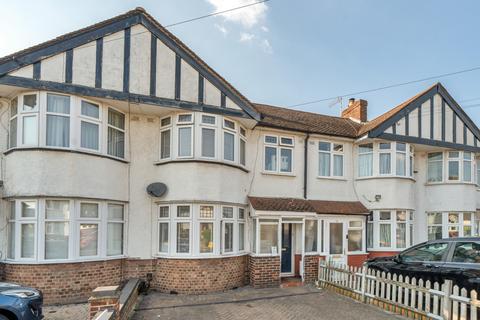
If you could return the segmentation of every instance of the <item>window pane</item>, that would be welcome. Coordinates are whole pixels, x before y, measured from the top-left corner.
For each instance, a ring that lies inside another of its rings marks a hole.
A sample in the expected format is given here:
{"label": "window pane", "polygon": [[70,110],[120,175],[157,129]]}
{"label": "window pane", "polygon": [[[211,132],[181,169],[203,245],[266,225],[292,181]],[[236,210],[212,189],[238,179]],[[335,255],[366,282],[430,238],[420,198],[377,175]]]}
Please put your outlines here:
{"label": "window pane", "polygon": [[343,145],[341,144],[333,144],[333,151],[338,152],[343,152]]}
{"label": "window pane", "polygon": [[308,252],[316,252],[317,250],[317,241],[318,235],[317,237],[318,229],[318,221],[316,220],[305,220],[305,251]]}
{"label": "window pane", "polygon": [[70,119],[69,117],[53,115],[47,115],[47,122],[46,143],[48,146],[65,147],[69,147],[70,134]]}
{"label": "window pane", "polygon": [[358,172],[359,177],[372,176],[373,170],[373,154],[360,154],[359,157],[359,174]]}
{"label": "window pane", "polygon": [[215,124],[216,120],[215,122],[216,118],[214,116],[202,115],[202,123],[207,124]]}
{"label": "window pane", "polygon": [[18,98],[15,98],[11,100],[10,115],[10,117],[12,117],[18,114]]}
{"label": "window pane", "polygon": [[352,228],[361,228],[362,226],[362,222],[360,221],[349,221],[349,227]]}
{"label": "window pane", "polygon": [[234,161],[234,149],[235,145],[234,142],[235,137],[234,135],[230,133],[224,132],[224,159],[227,160]]}
{"label": "window pane", "polygon": [[341,155],[335,155],[334,153],[333,158],[334,162],[333,175],[336,176],[343,176],[343,156]]}
{"label": "window pane", "polygon": [[183,128],[179,128],[178,147],[178,155],[182,157],[191,156],[192,154],[192,128],[190,127],[181,127]]}
{"label": "window pane", "polygon": [[35,257],[34,252],[35,254],[35,225],[33,224],[21,224],[21,258],[33,258]]}
{"label": "window pane", "polygon": [[167,223],[159,223],[159,252],[166,253],[168,252],[169,240],[169,224]]}
{"label": "window pane", "polygon": [[245,224],[243,223],[239,223],[239,251],[241,251],[245,249],[244,247],[245,231]]}
{"label": "window pane", "polygon": [[98,224],[80,224],[80,256],[95,256],[98,254],[97,250],[98,246]]}
{"label": "window pane", "polygon": [[8,207],[9,212],[9,216],[8,216],[10,220],[15,220],[16,218],[16,205],[15,201],[10,201],[9,204],[9,209]]}
{"label": "window pane", "polygon": [[59,113],[64,114],[70,114],[70,98],[69,96],[65,96],[52,94],[47,94],[47,112]]}
{"label": "window pane", "polygon": [[48,219],[56,219],[65,220],[69,219],[70,207],[70,203],[69,201],[59,200],[47,200],[46,203],[46,207],[45,218]]}
{"label": "window pane", "polygon": [[272,225],[260,224],[260,253],[265,253],[269,254],[273,253],[274,250],[277,251],[278,237],[278,225]]}
{"label": "window pane", "polygon": [[188,223],[177,223],[177,253],[188,253],[189,251],[189,245],[190,227],[190,223],[186,222]]}
{"label": "window pane", "polygon": [[80,206],[80,217],[83,218],[98,218],[99,216],[98,209],[98,204],[96,203],[81,203]]}
{"label": "window pane", "polygon": [[99,117],[100,112],[99,111],[99,106],[95,104],[85,101],[82,100],[81,103],[81,113],[82,115],[98,119]]}
{"label": "window pane", "polygon": [[286,149],[282,148],[280,149],[281,153],[280,158],[281,161],[280,166],[280,171],[283,172],[292,172],[292,149]]}
{"label": "window pane", "polygon": [[448,216],[448,223],[451,224],[458,224],[459,222],[459,214],[457,213],[449,213]]}
{"label": "window pane", "polygon": [[212,206],[200,206],[200,218],[213,218],[214,216],[214,207]]}
{"label": "window pane", "polygon": [[110,220],[123,221],[124,217],[124,206],[119,204],[108,204],[108,220]]}
{"label": "window pane", "polygon": [[213,129],[202,128],[202,156],[205,157],[215,157],[215,130]]}
{"label": "window pane", "polygon": [[169,117],[161,119],[161,125],[162,127],[167,126],[171,124],[171,117]]}
{"label": "window pane", "polygon": [[45,259],[67,259],[68,257],[69,229],[69,223],[65,222],[45,222]]}
{"label": "window pane", "polygon": [[233,218],[233,207],[223,207],[222,210],[222,217],[225,218]]}
{"label": "window pane", "polygon": [[379,160],[380,174],[391,174],[391,154],[389,153],[380,153]]}
{"label": "window pane", "polygon": [[124,128],[125,130],[125,115],[112,109],[109,109],[108,112],[108,124],[115,127],[123,130]]}
{"label": "window pane", "polygon": [[389,143],[380,143],[379,145],[379,149],[384,150],[386,150],[391,148],[391,144]]}
{"label": "window pane", "polygon": [[237,209],[239,210],[238,213],[238,218],[240,219],[244,219],[245,217],[245,209],[241,208]]}
{"label": "window pane", "polygon": [[281,137],[280,140],[280,144],[285,145],[293,145],[293,138],[291,138]]}
{"label": "window pane", "polygon": [[224,223],[224,252],[232,252],[233,250],[233,228],[234,224],[232,223]]}
{"label": "window pane", "polygon": [[455,250],[453,255],[452,262],[467,263],[480,263],[480,243],[472,242],[466,243],[460,243],[456,244]]}
{"label": "window pane", "polygon": [[265,136],[265,143],[277,144],[277,137],[273,136]]}
{"label": "window pane", "polygon": [[276,171],[277,169],[277,149],[274,147],[265,147],[265,170],[270,171]]}
{"label": "window pane", "polygon": [[123,223],[108,223],[107,228],[107,256],[123,255]]}
{"label": "window pane", "polygon": [[463,236],[466,237],[472,236],[472,214],[470,213],[464,212],[463,215]]}
{"label": "window pane", "polygon": [[23,128],[22,143],[26,145],[36,145],[38,142],[38,127],[37,116],[26,116],[24,117],[23,118]]}
{"label": "window pane", "polygon": [[428,223],[429,225],[436,224],[442,224],[442,213],[428,213]]}
{"label": "window pane", "polygon": [[389,224],[380,224],[380,236],[379,234],[380,242],[380,247],[391,247],[391,225]]}
{"label": "window pane", "polygon": [[448,179],[451,180],[459,180],[459,161],[448,161]]}
{"label": "window pane", "polygon": [[467,182],[470,182],[472,177],[472,162],[470,161],[463,161],[463,180]]}
{"label": "window pane", "polygon": [[36,202],[34,201],[22,201],[21,204],[21,217],[24,218],[35,218],[36,214]]}
{"label": "window pane", "polygon": [[224,122],[224,126],[227,128],[234,130],[235,128],[235,123],[232,121],[226,120],[225,118]]}
{"label": "window pane", "polygon": [[319,176],[330,176],[330,166],[331,168],[330,161],[330,153],[319,152]]}
{"label": "window pane", "polygon": [[9,143],[9,147],[12,148],[17,146],[17,118],[15,118],[10,120]]}
{"label": "window pane", "polygon": [[246,142],[244,140],[240,139],[240,163],[241,165],[245,165],[246,163]]}
{"label": "window pane", "polygon": [[396,228],[396,247],[399,248],[406,248],[406,223],[397,223]]}
{"label": "window pane", "polygon": [[448,247],[448,243],[434,243],[432,244],[428,244],[401,254],[401,256],[405,262],[412,262],[416,261],[420,262],[425,261],[442,261],[442,258],[446,251]]}
{"label": "window pane", "polygon": [[391,212],[387,211],[383,211],[381,212],[380,213],[380,220],[390,220],[391,218]]}
{"label": "window pane", "polygon": [[192,122],[192,115],[190,114],[183,114],[178,116],[178,122],[181,123],[187,123]]}
{"label": "window pane", "polygon": [[405,143],[401,143],[397,142],[396,145],[396,150],[399,151],[406,151],[406,145]]}
{"label": "window pane", "polygon": [[443,162],[441,159],[441,152],[440,154],[440,161],[436,161],[430,160],[432,154],[429,154],[428,169],[428,182],[438,182],[442,181],[442,174]]}
{"label": "window pane", "polygon": [[406,217],[407,217],[406,211],[397,211],[396,214],[396,220],[399,221],[406,221]]}
{"label": "window pane", "polygon": [[186,218],[190,217],[190,206],[177,206],[177,217],[182,218]]}
{"label": "window pane", "polygon": [[348,251],[352,252],[355,251],[362,251],[362,230],[350,230],[352,229],[348,230]]}
{"label": "window pane", "polygon": [[428,240],[432,240],[441,239],[443,238],[442,233],[442,226],[428,226]]}
{"label": "window pane", "polygon": [[[396,155],[396,175],[403,176],[407,175],[406,174],[406,154],[397,152]],[[398,148],[398,142],[397,144],[397,150]]]}
{"label": "window pane", "polygon": [[331,149],[331,144],[328,142],[319,142],[319,150],[322,151],[330,151]]}
{"label": "window pane", "polygon": [[200,253],[209,253],[213,252],[213,223],[200,223]]}
{"label": "window pane", "polygon": [[167,206],[164,206],[160,207],[159,217],[162,218],[168,218],[169,216],[169,207]]}
{"label": "window pane", "polygon": [[169,158],[170,156],[170,146],[171,132],[170,130],[166,130],[161,132],[161,159]]}
{"label": "window pane", "polygon": [[83,121],[81,121],[81,147],[96,150],[100,149],[99,148],[99,125],[97,124],[92,123]]}
{"label": "window pane", "polygon": [[13,222],[9,222],[8,225],[8,231],[7,229],[8,237],[7,257],[7,258],[12,259],[16,258],[15,257],[15,223]]}
{"label": "window pane", "polygon": [[459,226],[448,226],[448,237],[451,238],[455,238],[459,237]]}
{"label": "window pane", "polygon": [[27,111],[32,111],[36,110],[37,106],[37,95],[35,94],[31,95],[24,95],[23,100],[23,111],[29,112]]}
{"label": "window pane", "polygon": [[373,152],[373,144],[371,143],[367,144],[364,144],[359,146],[359,153],[368,153]]}
{"label": "window pane", "polygon": [[113,128],[112,127],[108,127],[108,154],[116,157],[123,158],[124,158],[125,154],[125,150],[124,146],[125,142],[125,136],[124,132],[121,131]]}
{"label": "window pane", "polygon": [[374,227],[373,223],[370,223],[370,221],[367,225],[367,248],[373,248],[373,227]]}

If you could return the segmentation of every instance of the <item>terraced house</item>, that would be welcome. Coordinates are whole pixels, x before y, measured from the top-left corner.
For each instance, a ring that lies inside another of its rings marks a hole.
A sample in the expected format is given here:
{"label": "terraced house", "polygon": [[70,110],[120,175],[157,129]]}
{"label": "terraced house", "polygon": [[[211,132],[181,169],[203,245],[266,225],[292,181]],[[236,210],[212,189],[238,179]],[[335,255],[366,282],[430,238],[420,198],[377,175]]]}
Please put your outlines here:
{"label": "terraced house", "polygon": [[357,266],[370,256],[389,255],[426,239],[478,235],[480,216],[476,157],[479,152],[480,131],[439,82],[372,121],[367,118],[367,101],[352,99],[339,118],[251,102],[141,8],[0,59],[1,128],[0,133],[2,194],[0,275],[5,279],[41,288],[48,302],[68,302],[86,299],[94,286],[115,284],[130,277],[148,278],[152,287],[165,292],[198,293],[228,289],[250,284],[255,287],[279,286],[283,277],[297,276],[309,283],[315,279],[320,258]]}

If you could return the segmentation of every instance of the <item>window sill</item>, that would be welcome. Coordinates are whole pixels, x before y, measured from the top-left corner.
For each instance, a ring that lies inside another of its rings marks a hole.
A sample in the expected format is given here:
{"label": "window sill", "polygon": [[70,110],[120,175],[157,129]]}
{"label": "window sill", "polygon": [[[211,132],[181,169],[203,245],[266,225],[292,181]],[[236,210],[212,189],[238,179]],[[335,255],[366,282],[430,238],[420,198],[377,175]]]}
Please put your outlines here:
{"label": "window sill", "polygon": [[425,183],[425,186],[429,186],[446,185],[469,185],[477,187],[477,190],[480,190],[476,185],[475,183],[470,182],[452,181],[444,181],[440,182],[429,182]]}
{"label": "window sill", "polygon": [[58,264],[65,264],[80,263],[97,262],[115,260],[127,258],[124,254],[119,256],[103,257],[99,257],[88,259],[56,259],[39,261],[37,260],[19,260],[7,259],[2,262],[12,264],[20,264],[18,265],[25,264],[31,265]]}
{"label": "window sill", "polygon": [[265,171],[261,171],[262,174],[265,175],[279,176],[292,177],[296,177],[296,175],[292,173],[287,173],[273,172]]}
{"label": "window sill", "polygon": [[378,176],[360,177],[356,177],[355,180],[358,181],[368,180],[381,179],[392,179],[409,180],[413,182],[417,181],[412,177],[398,176],[397,176],[391,175],[393,176]]}
{"label": "window sill", "polygon": [[79,150],[64,148],[42,147],[18,147],[14,148],[10,148],[2,154],[6,155],[19,151],[38,151],[59,152],[74,153],[109,159],[112,160],[124,163],[129,163],[129,161],[119,158],[99,153],[91,152],[83,150]]}
{"label": "window sill", "polygon": [[195,159],[190,158],[186,159],[167,160],[157,161],[153,163],[158,166],[163,165],[175,163],[201,163],[212,164],[221,165],[238,169],[247,173],[250,171],[245,168],[245,167],[232,163],[225,162],[213,160],[209,160]]}
{"label": "window sill", "polygon": [[191,260],[196,259],[194,260],[201,259],[214,259],[229,258],[243,256],[249,254],[245,252],[239,252],[237,253],[226,254],[218,255],[220,254],[216,254],[192,255],[175,255],[161,254],[157,254],[153,255],[154,258],[163,259],[186,259]]}
{"label": "window sill", "polygon": [[320,176],[315,177],[320,180],[324,180],[341,181],[347,181],[349,180],[344,177],[336,177]]}
{"label": "window sill", "polygon": [[255,253],[250,253],[250,256],[255,257],[281,257],[281,255],[279,254],[273,254],[257,253],[259,254]]}

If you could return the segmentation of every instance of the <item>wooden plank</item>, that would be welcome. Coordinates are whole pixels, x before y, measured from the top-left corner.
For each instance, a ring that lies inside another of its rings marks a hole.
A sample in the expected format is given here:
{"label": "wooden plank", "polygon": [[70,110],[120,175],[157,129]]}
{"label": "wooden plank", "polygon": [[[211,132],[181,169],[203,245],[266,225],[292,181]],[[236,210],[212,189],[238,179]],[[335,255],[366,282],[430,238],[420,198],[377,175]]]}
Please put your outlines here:
{"label": "wooden plank", "polygon": [[[432,312],[431,311],[430,306],[431,308],[431,297],[430,292],[431,291],[427,291],[425,295],[425,311],[428,313]],[[431,287],[431,282],[428,280],[427,279],[425,286],[426,289],[429,290]]]}
{"label": "wooden plank", "polygon": [[[452,305],[452,320],[458,320],[459,316],[459,302],[454,299]],[[453,288],[453,295],[455,296],[459,296],[459,288],[456,284]]]}
{"label": "wooden plank", "polygon": [[[434,294],[433,297],[433,306],[432,313],[436,315],[440,315],[439,304],[439,296],[436,294]],[[435,282],[433,286],[433,289],[437,291],[441,290],[438,282]]]}
{"label": "wooden plank", "polygon": [[471,298],[470,307],[470,319],[473,320],[478,320],[477,317],[477,307],[480,302],[478,299],[477,301],[477,292],[474,290],[473,289],[470,293],[470,300]]}
{"label": "wooden plank", "polygon": [[[466,320],[467,318],[467,304],[465,303],[460,303],[460,319],[462,320]],[[462,288],[460,293],[461,297],[468,298],[468,294],[466,289],[464,288]]]}

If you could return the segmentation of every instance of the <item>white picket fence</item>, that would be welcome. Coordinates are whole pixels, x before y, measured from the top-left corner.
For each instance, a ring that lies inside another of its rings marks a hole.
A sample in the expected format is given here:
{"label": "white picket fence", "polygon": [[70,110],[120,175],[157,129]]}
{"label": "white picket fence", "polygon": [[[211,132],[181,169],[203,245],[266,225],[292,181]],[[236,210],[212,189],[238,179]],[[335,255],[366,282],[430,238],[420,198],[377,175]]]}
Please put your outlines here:
{"label": "white picket fence", "polygon": [[358,268],[354,267],[321,262],[319,266],[319,286],[326,287],[331,286],[349,291],[357,295],[363,302],[374,303],[381,302],[408,310],[418,315],[440,320],[479,320],[480,312],[477,311],[480,306],[480,300],[477,300],[477,292],[473,290],[469,294],[465,288],[461,289],[448,280],[441,284],[414,278],[372,270],[365,267]]}

